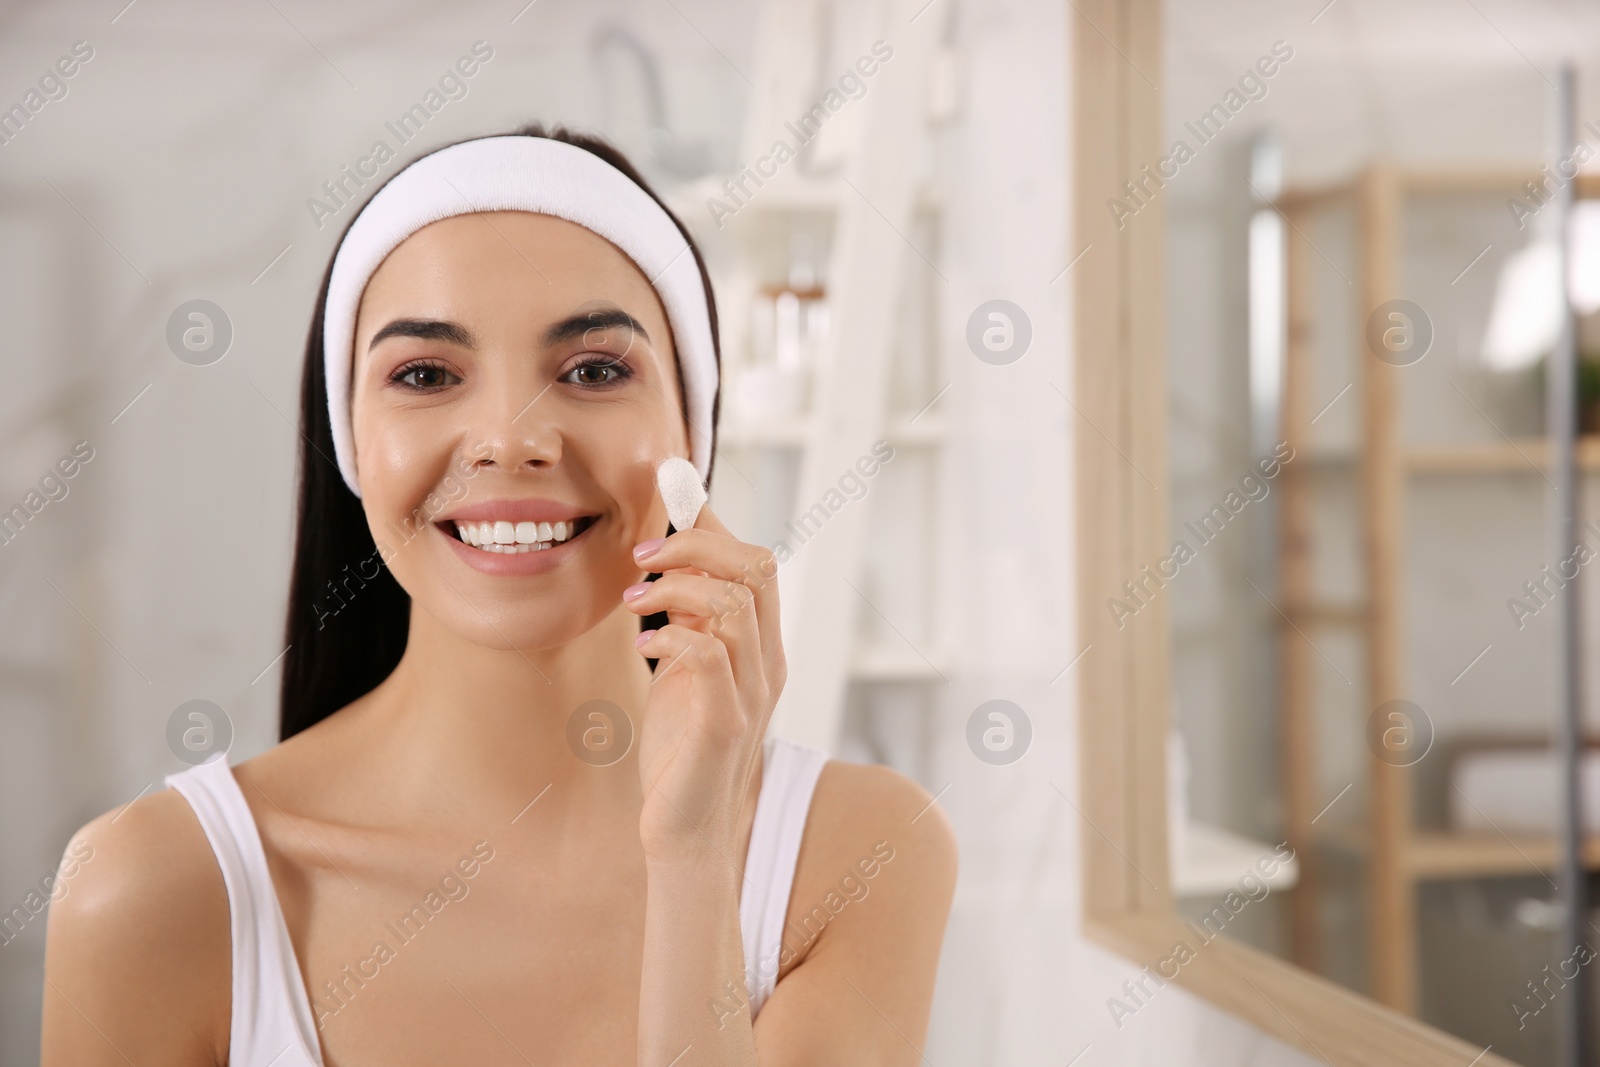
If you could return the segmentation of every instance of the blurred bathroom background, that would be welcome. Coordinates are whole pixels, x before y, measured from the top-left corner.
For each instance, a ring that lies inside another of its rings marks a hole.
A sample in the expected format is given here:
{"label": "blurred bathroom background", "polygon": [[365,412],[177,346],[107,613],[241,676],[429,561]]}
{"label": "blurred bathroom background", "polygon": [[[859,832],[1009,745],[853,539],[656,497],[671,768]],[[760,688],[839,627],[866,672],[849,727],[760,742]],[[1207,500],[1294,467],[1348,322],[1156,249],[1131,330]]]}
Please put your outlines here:
{"label": "blurred bathroom background", "polygon": [[[1314,1061],[1174,985],[1126,1019],[1107,1009],[1138,968],[1081,937],[1077,814],[1076,658],[1071,443],[1078,426],[1072,396],[1071,295],[1071,40],[1100,31],[1072,5],[1030,0],[636,0],[212,5],[190,0],[8,3],[0,27],[0,119],[0,306],[8,387],[0,391],[0,511],[24,510],[0,539],[0,1066],[37,1063],[46,919],[27,904],[76,828],[185,766],[168,726],[180,704],[207,699],[224,712],[235,764],[274,744],[303,347],[317,288],[340,230],[373,185],[428,147],[537,120],[604,133],[629,154],[702,242],[720,305],[725,373],[714,504],[737,533],[780,550],[791,680],[773,729],[851,759],[892,764],[935,793],[959,832],[962,865],[924,1057],[927,1063],[1297,1065]],[[1108,211],[1166,210],[1172,527],[1198,550],[1165,589],[1173,615],[1172,859],[1181,910],[1201,922],[1258,857],[1293,839],[1296,857],[1225,931],[1371,994],[1373,877],[1403,879],[1405,936],[1402,1008],[1523,1063],[1552,1062],[1553,1012],[1520,1018],[1513,1006],[1553,952],[1553,615],[1534,594],[1552,558],[1539,442],[1548,236],[1522,183],[1550,158],[1557,60],[1600,32],[1595,5],[1504,0],[1199,0],[1167,4],[1163,66],[1137,73],[1163,89],[1168,137],[1191,149]],[[1404,368],[1384,460],[1405,472],[1402,513],[1374,518],[1362,505],[1370,430],[1358,377],[1364,197],[1404,186],[1390,243],[1430,344]],[[1411,696],[1402,730],[1428,730],[1408,807],[1390,810],[1408,851],[1375,858],[1364,681],[1372,615],[1364,546],[1377,529],[1401,582],[1384,597]],[[1579,117],[1600,119],[1600,66],[1578,66]],[[1299,411],[1293,458],[1261,471]],[[1185,530],[1222,505],[1215,537]],[[1600,325],[1585,319],[1585,347],[1600,362]],[[1012,732],[1000,750],[981,739],[996,721]]]}

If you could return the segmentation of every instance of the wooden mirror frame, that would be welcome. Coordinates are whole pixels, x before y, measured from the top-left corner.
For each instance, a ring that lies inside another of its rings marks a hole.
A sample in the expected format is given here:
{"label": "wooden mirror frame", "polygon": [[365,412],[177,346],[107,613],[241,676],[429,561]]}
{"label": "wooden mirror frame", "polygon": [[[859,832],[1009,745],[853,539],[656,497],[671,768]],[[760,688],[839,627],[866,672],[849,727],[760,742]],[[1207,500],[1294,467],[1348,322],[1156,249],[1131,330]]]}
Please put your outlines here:
{"label": "wooden mirror frame", "polygon": [[[1092,940],[1192,991],[1255,1027],[1337,1067],[1515,1067],[1511,1062],[1266,953],[1222,936],[1196,947],[1194,933],[1175,913],[1167,853],[1166,757],[1171,655],[1167,602],[1159,596],[1140,610],[1138,625],[1119,630],[1104,604],[1121,595],[1120,584],[1166,555],[1170,547],[1166,490],[1165,220],[1159,195],[1119,229],[1105,205],[1143,165],[1163,155],[1161,92],[1141,73],[1162,71],[1161,0],[1072,0],[1069,65],[1072,89],[1072,247],[1081,260],[1072,271],[1075,486],[1079,643],[1078,687],[1079,775],[1085,934]],[[1196,950],[1169,976],[1176,945]]]}

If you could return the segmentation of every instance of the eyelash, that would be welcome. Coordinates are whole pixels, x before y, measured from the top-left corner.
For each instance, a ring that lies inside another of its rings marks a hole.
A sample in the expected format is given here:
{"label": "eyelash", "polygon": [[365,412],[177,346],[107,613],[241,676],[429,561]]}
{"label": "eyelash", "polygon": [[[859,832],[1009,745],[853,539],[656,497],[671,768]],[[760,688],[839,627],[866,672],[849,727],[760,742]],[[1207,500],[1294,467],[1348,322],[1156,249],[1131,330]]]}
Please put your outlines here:
{"label": "eyelash", "polygon": [[[586,388],[602,388],[632,377],[634,373],[633,369],[623,360],[611,356],[599,355],[592,355],[586,357],[563,373],[560,380],[568,382],[572,375],[588,367],[596,367],[614,371],[617,376],[607,382],[588,384]],[[579,385],[584,383],[570,382]]]}
{"label": "eyelash", "polygon": [[445,364],[436,360],[425,359],[412,361],[398,368],[391,376],[390,383],[418,392],[433,391],[443,386],[422,386],[403,381],[406,377],[420,370],[435,370],[452,377],[456,377]]}
{"label": "eyelash", "polygon": [[[589,384],[587,388],[602,388],[632,377],[635,372],[623,359],[601,355],[593,355],[583,359],[563,373],[560,380],[580,386],[584,383],[570,382],[571,376],[586,368],[597,367],[614,372],[615,377],[605,382]],[[437,371],[445,375],[459,379],[443,362],[430,359],[421,359],[404,364],[391,375],[391,383],[416,392],[436,391],[444,385],[425,386],[407,382],[406,378],[420,370]]]}

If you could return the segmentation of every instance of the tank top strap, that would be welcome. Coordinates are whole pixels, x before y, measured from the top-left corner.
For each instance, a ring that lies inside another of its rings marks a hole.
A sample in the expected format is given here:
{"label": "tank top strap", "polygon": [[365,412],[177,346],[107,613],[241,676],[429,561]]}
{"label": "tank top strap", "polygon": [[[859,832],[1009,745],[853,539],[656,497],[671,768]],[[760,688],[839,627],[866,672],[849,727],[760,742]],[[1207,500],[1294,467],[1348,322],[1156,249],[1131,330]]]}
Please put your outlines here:
{"label": "tank top strap", "polygon": [[196,814],[215,855],[225,883],[229,905],[232,954],[232,1001],[228,1063],[232,1067],[323,1067],[316,1029],[305,987],[272,882],[264,850],[253,816],[225,756],[165,777],[166,784],[184,796]]}
{"label": "tank top strap", "polygon": [[782,960],[782,940],[798,855],[815,787],[828,755],[825,751],[771,735],[765,741],[762,782],[757,801],[746,860],[740,903],[740,923],[745,956],[747,986],[752,1020],[775,988]]}

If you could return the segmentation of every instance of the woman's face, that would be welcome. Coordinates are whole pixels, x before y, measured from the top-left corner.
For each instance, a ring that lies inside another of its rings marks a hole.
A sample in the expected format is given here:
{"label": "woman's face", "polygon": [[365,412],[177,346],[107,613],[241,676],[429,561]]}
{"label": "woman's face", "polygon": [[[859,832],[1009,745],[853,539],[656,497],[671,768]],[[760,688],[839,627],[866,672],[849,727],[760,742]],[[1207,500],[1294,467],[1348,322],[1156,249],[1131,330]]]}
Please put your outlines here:
{"label": "woman's face", "polygon": [[631,555],[635,543],[666,534],[667,516],[654,484],[654,467],[668,455],[689,455],[674,350],[663,306],[650,282],[624,253],[590,230],[553,216],[507,211],[460,215],[432,223],[410,236],[385,259],[367,285],[358,311],[352,384],[352,419],[358,477],[369,528],[392,573],[418,606],[464,637],[495,648],[544,649],[573,639],[619,608],[621,592],[642,574]]}

